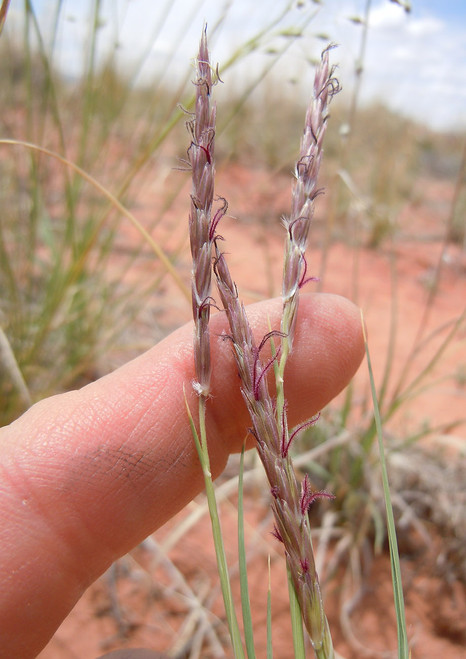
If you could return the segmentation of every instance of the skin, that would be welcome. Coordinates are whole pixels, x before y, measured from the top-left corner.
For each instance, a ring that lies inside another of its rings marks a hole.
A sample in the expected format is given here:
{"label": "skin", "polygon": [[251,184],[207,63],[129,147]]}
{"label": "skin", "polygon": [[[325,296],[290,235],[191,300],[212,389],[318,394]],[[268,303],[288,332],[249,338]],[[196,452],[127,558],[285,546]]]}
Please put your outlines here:
{"label": "skin", "polygon": [[[187,418],[183,389],[194,414],[198,404],[191,386],[193,379],[192,324],[185,325],[129,364],[83,388],[38,402],[13,424],[0,430],[0,634],[3,656],[27,658],[37,656],[84,591],[110,565],[162,525],[203,489],[203,479]],[[364,352],[359,310],[342,297],[319,295],[302,295],[294,347],[285,376],[290,427],[312,416],[344,388],[358,368]],[[240,451],[249,424],[230,343],[219,335],[227,330],[225,317],[219,313],[211,319],[212,395],[208,405],[208,432],[212,473],[219,476],[230,453]],[[257,341],[271,328],[278,328],[282,304],[277,298],[248,307],[248,315]]]}

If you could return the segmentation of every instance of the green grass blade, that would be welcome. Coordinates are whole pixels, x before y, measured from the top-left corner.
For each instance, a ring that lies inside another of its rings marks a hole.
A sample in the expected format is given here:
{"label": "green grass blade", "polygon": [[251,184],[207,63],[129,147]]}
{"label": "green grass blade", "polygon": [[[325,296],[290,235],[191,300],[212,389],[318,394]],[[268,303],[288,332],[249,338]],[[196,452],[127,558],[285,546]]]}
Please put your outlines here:
{"label": "green grass blade", "polygon": [[[76,164],[57,153],[33,143],[29,143],[21,140],[4,139],[0,139],[0,145],[18,146],[41,153],[59,161],[67,167],[71,169],[91,185],[106,198],[110,203],[116,209],[133,224],[150,246],[184,296],[189,302],[191,298],[190,292],[163,249],[150,235],[136,218],[109,190]],[[96,227],[96,232],[98,231],[100,227]]]}
{"label": "green grass blade", "polygon": [[398,655],[399,659],[409,659],[409,650],[406,627],[404,600],[401,577],[401,571],[393,510],[391,503],[388,475],[383,443],[382,426],[375,386],[367,339],[365,332],[364,323],[361,311],[361,316],[369,375],[374,408],[374,414],[378,439],[384,496],[387,518],[387,527],[389,546],[395,608],[396,612],[398,644]]}
{"label": "green grass blade", "polygon": [[292,628],[294,655],[295,659],[305,659],[305,651],[303,627],[301,609],[297,597],[288,564],[287,562],[287,569],[288,585],[290,608],[290,613]]}
{"label": "green grass blade", "polygon": [[0,366],[4,373],[9,376],[12,384],[17,390],[24,409],[26,409],[32,405],[32,399],[26,383],[9,341],[1,326],[0,327]]}
{"label": "green grass blade", "polygon": [[202,449],[195,423],[190,410],[187,399],[185,390],[184,392],[184,396],[187,413],[191,431],[199,458],[202,466],[203,456]]}
{"label": "green grass blade", "polygon": [[240,460],[238,491],[238,549],[239,563],[240,585],[242,611],[244,634],[246,649],[248,659],[255,659],[253,631],[248,582],[244,529],[244,499],[243,495],[244,451],[244,444]]}
{"label": "green grass blade", "polygon": [[271,603],[271,587],[270,554],[268,557],[268,581],[267,604],[267,620],[266,624],[267,634],[267,659],[273,659],[272,636],[272,626]]}
{"label": "green grass blade", "polygon": [[205,401],[204,397],[199,397],[199,432],[197,431],[185,394],[185,401],[189,422],[200,459],[203,472],[207,500],[217,561],[217,568],[219,576],[226,615],[235,659],[245,659],[241,636],[236,615],[233,598],[221,528],[212,476],[210,470],[210,462],[207,447],[205,421]]}

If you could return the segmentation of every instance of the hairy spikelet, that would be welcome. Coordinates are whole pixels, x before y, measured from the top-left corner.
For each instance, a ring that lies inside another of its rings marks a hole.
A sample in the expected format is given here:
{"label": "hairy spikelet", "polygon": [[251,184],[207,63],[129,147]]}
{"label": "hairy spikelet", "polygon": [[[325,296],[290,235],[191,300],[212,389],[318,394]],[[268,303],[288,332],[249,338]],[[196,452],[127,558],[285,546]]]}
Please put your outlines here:
{"label": "hairy spikelet", "polygon": [[216,225],[226,208],[219,210],[212,218],[212,211],[214,192],[215,163],[214,158],[216,109],[211,104],[211,93],[213,82],[205,29],[201,39],[197,61],[195,110],[192,118],[187,124],[191,137],[191,143],[188,149],[188,158],[192,173],[191,206],[189,220],[190,242],[193,266],[192,277],[192,309],[195,326],[194,347],[196,381],[193,386],[199,395],[209,396],[211,367],[210,358],[210,345],[208,324],[210,316],[211,294],[211,275],[212,247]]}
{"label": "hairy spikelet", "polygon": [[322,191],[318,186],[318,177],[322,156],[322,147],[327,124],[329,103],[334,94],[338,92],[339,86],[329,62],[329,48],[323,52],[320,64],[315,76],[313,97],[306,113],[304,132],[301,142],[300,155],[295,167],[295,181],[293,186],[291,215],[283,220],[287,231],[285,250],[282,293],[284,304],[282,330],[287,336],[288,345],[287,349],[291,350],[298,306],[299,291],[302,286],[314,278],[308,276],[305,253],[310,226],[314,213],[315,199]]}

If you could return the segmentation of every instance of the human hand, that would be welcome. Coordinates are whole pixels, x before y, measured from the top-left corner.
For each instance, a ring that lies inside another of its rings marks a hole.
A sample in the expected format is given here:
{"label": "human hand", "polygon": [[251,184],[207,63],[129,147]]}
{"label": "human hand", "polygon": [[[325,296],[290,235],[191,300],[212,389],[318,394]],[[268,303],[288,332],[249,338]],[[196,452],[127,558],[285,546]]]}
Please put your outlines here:
{"label": "human hand", "polygon": [[[37,656],[86,588],[116,560],[163,524],[203,489],[203,478],[186,411],[183,388],[194,416],[197,404],[191,384],[194,377],[191,323],[176,331],[146,353],[121,368],[82,389],[42,400],[9,426],[0,430],[0,519],[0,620],[1,656],[25,659]],[[360,364],[364,350],[359,312],[351,303],[339,297],[319,294],[301,296],[294,348],[286,370],[286,390],[290,426],[311,417],[345,387]],[[212,357],[212,396],[207,408],[207,431],[213,477],[220,475],[230,453],[240,450],[249,424],[230,344],[219,336],[228,326],[222,313],[211,317]],[[276,299],[249,306],[248,313],[255,336],[258,340],[271,328],[279,328],[282,300]]]}

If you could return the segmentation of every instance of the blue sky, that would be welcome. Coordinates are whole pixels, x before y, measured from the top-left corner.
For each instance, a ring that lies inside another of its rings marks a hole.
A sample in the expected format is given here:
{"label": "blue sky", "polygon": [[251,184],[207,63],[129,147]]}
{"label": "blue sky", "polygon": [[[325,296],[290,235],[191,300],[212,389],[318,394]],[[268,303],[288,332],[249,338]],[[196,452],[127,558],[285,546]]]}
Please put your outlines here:
{"label": "blue sky", "polygon": [[457,21],[466,20],[466,2],[463,0],[413,0],[412,7],[414,13],[427,13],[435,15],[440,15],[445,21]]}
{"label": "blue sky", "polygon": [[[203,20],[212,30],[221,14],[227,12],[223,25],[212,41],[213,59],[222,64],[237,47],[290,5],[295,5],[279,25],[279,29],[302,24],[306,17],[314,16],[305,29],[305,37],[298,40],[283,59],[278,70],[284,79],[297,78],[304,90],[310,79],[308,58],[317,55],[322,46],[315,34],[324,33],[340,46],[333,54],[343,86],[349,100],[361,39],[362,28],[349,19],[363,15],[366,0],[323,0],[319,10],[311,0],[302,0],[302,10],[289,0],[153,0],[104,0],[99,34],[100,54],[116,51],[118,66],[128,73],[144,61],[139,79],[149,84],[156,67],[166,70],[166,75],[175,80],[183,73],[195,53]],[[437,128],[466,127],[466,0],[411,0],[412,10],[410,15],[390,0],[373,0],[362,90],[363,101],[380,100],[394,109]],[[55,59],[65,74],[76,75],[82,66],[92,4],[92,0],[64,0]],[[258,53],[247,59],[247,67],[233,69],[225,81],[235,85],[265,64],[265,58]],[[44,30],[58,0],[32,0]],[[20,21],[21,9],[11,6],[11,31]],[[268,45],[284,45],[283,37]]]}

